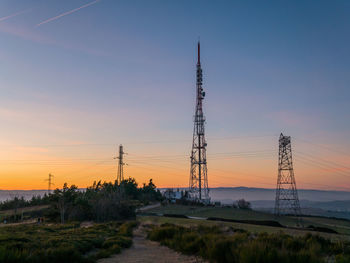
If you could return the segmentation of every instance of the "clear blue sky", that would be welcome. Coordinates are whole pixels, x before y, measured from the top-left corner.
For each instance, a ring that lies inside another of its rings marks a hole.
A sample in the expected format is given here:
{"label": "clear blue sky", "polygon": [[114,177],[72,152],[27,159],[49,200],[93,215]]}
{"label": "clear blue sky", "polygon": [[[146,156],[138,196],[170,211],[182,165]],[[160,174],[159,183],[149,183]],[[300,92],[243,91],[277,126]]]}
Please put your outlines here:
{"label": "clear blue sky", "polygon": [[[0,128],[1,159],[16,159],[27,158],[26,151],[40,159],[41,154],[32,149],[14,150],[10,147],[37,147],[39,152],[48,145],[93,144],[126,144],[133,152],[159,154],[169,153],[188,154],[191,146],[192,116],[194,111],[196,44],[200,36],[206,96],[204,109],[207,120],[207,138],[220,138],[234,136],[276,135],[281,132],[344,152],[349,148],[350,122],[349,84],[350,76],[350,1],[166,1],[139,1],[35,0],[1,0],[0,5]],[[247,137],[243,143],[215,143],[208,140],[208,153],[277,148],[274,140],[253,142]],[[60,157],[109,155],[107,150],[92,146],[72,151],[65,148],[48,149],[44,156]],[[181,143],[161,145],[137,145],[133,142],[181,140]],[[334,156],[329,153],[322,156],[333,156],[335,161],[347,164],[349,159],[343,156]],[[55,19],[47,20],[90,3],[92,4]],[[301,143],[299,150],[308,151]],[[186,172],[184,182],[188,181]]]}

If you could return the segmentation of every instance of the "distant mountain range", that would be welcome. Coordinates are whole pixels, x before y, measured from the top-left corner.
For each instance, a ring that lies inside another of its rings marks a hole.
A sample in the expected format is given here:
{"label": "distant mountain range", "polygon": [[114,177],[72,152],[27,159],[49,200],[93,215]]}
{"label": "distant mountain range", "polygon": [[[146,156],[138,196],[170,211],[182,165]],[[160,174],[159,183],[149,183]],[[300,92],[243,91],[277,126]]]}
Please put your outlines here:
{"label": "distant mountain range", "polygon": [[[345,218],[350,219],[350,192],[344,191],[336,191],[316,190],[300,189],[298,194],[303,214],[323,216]],[[212,188],[210,191],[210,195],[213,201],[219,201],[224,204],[231,204],[235,201],[241,198],[251,202],[253,208],[257,210],[262,210],[272,212],[275,201],[275,189],[240,187],[233,188]]]}
{"label": "distant mountain range", "polygon": [[46,191],[48,190],[0,190],[0,201],[3,201],[17,197],[21,198],[22,197],[27,200],[33,198],[31,197],[36,196],[40,195],[41,196],[48,192]]}
{"label": "distant mountain range", "polygon": [[[213,200],[218,200],[226,203],[226,201],[234,201],[238,199],[243,198],[249,201],[260,201],[275,200],[275,189],[260,188],[238,187],[231,187],[225,188],[219,187],[221,188],[214,188],[210,189],[210,195]],[[320,202],[339,201],[350,200],[350,192],[346,191],[336,191],[316,190],[302,189],[298,190],[299,200],[315,201]]]}
{"label": "distant mountain range", "polygon": [[[333,191],[306,189],[299,189],[298,194],[303,214],[314,215],[345,218],[350,219],[350,192],[346,191]],[[250,202],[251,202],[253,209],[273,212],[275,200],[275,189],[242,187],[219,187],[219,188],[210,188],[210,196],[213,201],[218,201],[223,204],[230,205],[242,198]],[[180,188],[180,190],[185,190],[185,188]]]}

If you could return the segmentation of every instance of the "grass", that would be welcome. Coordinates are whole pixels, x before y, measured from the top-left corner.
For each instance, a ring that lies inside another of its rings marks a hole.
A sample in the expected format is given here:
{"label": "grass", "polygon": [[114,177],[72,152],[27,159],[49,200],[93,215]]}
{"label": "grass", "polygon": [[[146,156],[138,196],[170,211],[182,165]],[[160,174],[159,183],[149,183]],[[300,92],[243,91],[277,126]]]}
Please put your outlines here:
{"label": "grass", "polygon": [[[258,211],[250,210],[235,209],[226,207],[198,207],[194,206],[172,205],[168,205],[151,209],[147,211],[151,213],[172,214],[181,214],[189,216],[200,217],[217,217],[229,219],[242,220],[268,220],[277,221],[285,226],[294,227],[297,222],[295,218],[286,216],[281,217],[277,218],[272,214]],[[303,222],[305,226],[313,225],[313,226],[330,228],[335,230],[339,233],[343,235],[350,235],[350,221],[340,219],[336,219],[320,217],[303,217]]]}
{"label": "grass", "polygon": [[350,221],[341,219],[330,218],[322,217],[304,217],[303,220],[310,225],[321,226],[322,226],[334,229],[335,230],[339,233],[341,233],[346,235],[350,235]]}
{"label": "grass", "polygon": [[199,225],[206,226],[234,227],[235,228],[245,230],[254,233],[261,233],[265,232],[270,234],[275,233],[283,232],[290,235],[295,236],[302,236],[309,233],[315,234],[316,233],[323,237],[331,240],[335,242],[339,241],[343,241],[350,240],[350,236],[341,234],[320,233],[312,231],[291,229],[289,228],[284,228],[265,226],[249,224],[238,223],[230,222],[212,221],[202,220],[189,219],[168,217],[148,216],[138,216],[137,219],[139,221],[146,224],[153,224],[160,225],[166,223],[170,223],[186,227],[191,227]]}
{"label": "grass", "polygon": [[[163,206],[151,209],[147,212],[155,213],[170,214],[183,214],[188,216],[203,217],[218,217],[230,219],[241,220],[277,220],[272,214],[251,210],[235,209],[228,207],[199,207],[195,206],[173,205],[166,205],[168,206]],[[284,217],[282,221],[284,225],[294,226],[296,224],[296,220],[291,217]]]}
{"label": "grass", "polygon": [[184,227],[171,224],[164,224],[159,226],[152,226],[148,236],[150,240],[157,241],[166,246],[185,254],[200,256],[212,262],[255,263],[275,263],[273,262],[298,263],[303,262],[308,263],[329,262],[329,259],[333,259],[332,262],[349,262],[350,256],[350,242],[333,242],[318,235],[307,234],[299,237],[288,235],[282,232],[274,233],[264,233],[254,234],[244,230],[231,227],[229,228],[224,228],[216,226],[198,226]]}
{"label": "grass", "polygon": [[7,223],[16,223],[31,222],[35,221],[38,217],[42,217],[49,207],[49,205],[39,205],[35,206],[18,208],[17,211],[14,209],[4,210],[0,211],[0,226],[4,226],[4,224],[2,224],[6,219]]}
{"label": "grass", "polygon": [[[39,206],[35,206],[19,208],[17,210],[17,215],[20,215],[22,213],[26,213],[36,211],[38,211],[49,208],[49,205],[37,205]],[[15,214],[15,209],[8,209],[10,210],[6,210],[0,211],[0,217],[7,216],[11,216]]]}
{"label": "grass", "polygon": [[131,234],[132,236],[132,228],[136,226],[136,222],[127,222],[125,223],[111,222],[110,223],[98,224],[88,227],[80,227],[79,223],[75,224],[73,223],[65,225],[21,225],[4,227],[0,228],[0,262],[5,263],[19,262],[30,263],[34,263],[38,262],[45,263],[60,263],[64,262],[87,263],[94,262],[100,258],[109,257],[110,255],[118,253],[124,248],[130,247],[132,243]]}

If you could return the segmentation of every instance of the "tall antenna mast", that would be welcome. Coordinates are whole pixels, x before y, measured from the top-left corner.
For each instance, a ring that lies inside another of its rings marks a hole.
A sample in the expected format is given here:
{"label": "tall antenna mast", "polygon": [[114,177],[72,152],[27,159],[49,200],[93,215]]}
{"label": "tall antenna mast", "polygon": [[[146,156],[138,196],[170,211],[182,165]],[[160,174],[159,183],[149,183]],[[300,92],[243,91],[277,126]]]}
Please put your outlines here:
{"label": "tall antenna mast", "polygon": [[275,208],[274,212],[276,216],[279,216],[285,214],[293,215],[297,217],[299,222],[300,220],[301,210],[297,191],[294,173],[292,157],[291,138],[290,136],[285,136],[281,133],[279,140],[279,150],[278,173],[277,186],[276,191]]}
{"label": "tall antenna mast", "polygon": [[196,75],[196,106],[195,110],[194,123],[193,138],[191,155],[190,159],[191,161],[191,165],[189,185],[189,191],[192,199],[199,202],[208,203],[210,202],[208,185],[207,172],[206,148],[207,144],[205,138],[205,130],[204,126],[205,122],[205,118],[203,112],[203,107],[202,102],[205,96],[202,86],[202,70],[200,60],[200,42],[198,42],[198,55]]}
{"label": "tall antenna mast", "polygon": [[119,186],[124,179],[124,176],[123,167],[125,164],[123,160],[123,158],[124,154],[125,154],[123,150],[123,146],[121,144],[119,147],[119,157],[116,157],[116,159],[119,159],[118,165],[117,178],[117,183]]}

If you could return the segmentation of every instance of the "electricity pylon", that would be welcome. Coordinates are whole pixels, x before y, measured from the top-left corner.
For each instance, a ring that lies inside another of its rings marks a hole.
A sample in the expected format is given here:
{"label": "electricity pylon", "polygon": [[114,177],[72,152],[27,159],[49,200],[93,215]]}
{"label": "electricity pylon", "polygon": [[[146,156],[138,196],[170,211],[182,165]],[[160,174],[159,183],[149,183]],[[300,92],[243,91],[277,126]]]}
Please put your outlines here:
{"label": "electricity pylon", "polygon": [[291,140],[291,136],[285,136],[281,133],[279,140],[279,150],[278,173],[277,186],[276,191],[275,208],[274,212],[276,216],[285,215],[292,215],[298,217],[299,223],[300,221],[301,211],[296,185],[293,167]]}
{"label": "electricity pylon", "polygon": [[48,179],[45,180],[48,181],[48,194],[52,193],[51,192],[51,185],[55,185],[54,184],[52,181],[52,177],[53,179],[54,175],[50,174],[48,175]]}
{"label": "electricity pylon", "polygon": [[198,55],[196,75],[196,103],[194,121],[193,140],[192,145],[191,158],[190,156],[191,164],[189,186],[190,195],[193,200],[205,203],[210,203],[208,184],[207,171],[206,148],[207,144],[205,138],[205,118],[203,112],[203,106],[202,102],[205,96],[202,86],[202,70],[200,60],[200,44],[198,41]]}
{"label": "electricity pylon", "polygon": [[121,183],[124,179],[124,172],[123,167],[125,164],[123,160],[123,158],[124,154],[125,154],[123,150],[123,146],[121,144],[119,147],[119,156],[115,158],[120,160],[118,162],[117,180],[117,185],[121,185]]}

